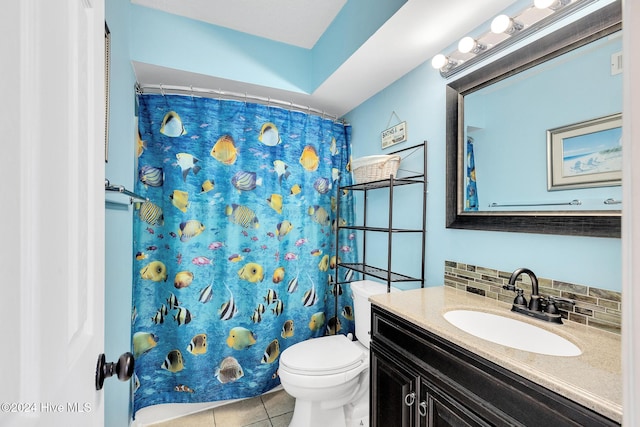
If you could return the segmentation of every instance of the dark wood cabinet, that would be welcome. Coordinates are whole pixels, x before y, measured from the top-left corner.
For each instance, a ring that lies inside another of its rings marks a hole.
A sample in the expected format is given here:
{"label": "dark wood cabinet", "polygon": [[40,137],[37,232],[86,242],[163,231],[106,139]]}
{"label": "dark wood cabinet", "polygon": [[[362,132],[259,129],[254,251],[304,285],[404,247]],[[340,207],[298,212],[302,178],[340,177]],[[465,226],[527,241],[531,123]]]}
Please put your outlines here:
{"label": "dark wood cabinet", "polygon": [[372,310],[371,377],[371,427],[494,426],[559,427],[566,426],[615,426],[619,424],[585,407],[477,355],[374,305]]}
{"label": "dark wood cabinet", "polygon": [[405,368],[382,353],[372,354],[371,361],[371,394],[381,398],[374,400],[375,404],[371,406],[372,412],[371,417],[373,421],[372,425],[407,427],[414,426],[416,418],[415,402],[418,398],[417,394],[420,377]]}
{"label": "dark wood cabinet", "polygon": [[481,418],[478,415],[471,412],[461,403],[438,391],[432,387],[428,380],[423,379],[421,385],[420,400],[418,404],[418,410],[420,417],[419,427],[484,427],[492,425]]}

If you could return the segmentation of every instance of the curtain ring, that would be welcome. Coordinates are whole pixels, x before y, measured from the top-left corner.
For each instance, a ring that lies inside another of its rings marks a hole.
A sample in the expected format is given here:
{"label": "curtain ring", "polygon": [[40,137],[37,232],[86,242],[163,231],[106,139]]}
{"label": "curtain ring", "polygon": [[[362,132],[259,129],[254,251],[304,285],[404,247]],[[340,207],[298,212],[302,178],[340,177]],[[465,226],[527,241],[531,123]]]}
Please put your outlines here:
{"label": "curtain ring", "polygon": [[193,100],[194,96],[193,92],[193,88],[191,84],[190,86],[190,92],[192,100]]}
{"label": "curtain ring", "polygon": [[160,88],[161,94],[164,98],[165,94],[164,89],[162,84],[160,84],[159,86]]}

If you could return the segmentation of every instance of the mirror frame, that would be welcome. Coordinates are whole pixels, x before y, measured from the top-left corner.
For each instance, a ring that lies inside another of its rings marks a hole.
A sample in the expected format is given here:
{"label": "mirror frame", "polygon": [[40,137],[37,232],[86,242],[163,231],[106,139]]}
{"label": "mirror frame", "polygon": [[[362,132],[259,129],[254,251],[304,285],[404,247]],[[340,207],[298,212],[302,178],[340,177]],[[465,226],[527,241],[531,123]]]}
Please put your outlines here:
{"label": "mirror frame", "polygon": [[447,83],[446,90],[446,228],[568,235],[574,235],[598,237],[620,237],[621,227],[621,211],[532,211],[470,212],[464,211],[464,144],[464,129],[463,116],[465,95],[511,76],[562,54],[620,30],[622,26],[622,13],[621,0],[616,1],[510,53],[454,81]]}

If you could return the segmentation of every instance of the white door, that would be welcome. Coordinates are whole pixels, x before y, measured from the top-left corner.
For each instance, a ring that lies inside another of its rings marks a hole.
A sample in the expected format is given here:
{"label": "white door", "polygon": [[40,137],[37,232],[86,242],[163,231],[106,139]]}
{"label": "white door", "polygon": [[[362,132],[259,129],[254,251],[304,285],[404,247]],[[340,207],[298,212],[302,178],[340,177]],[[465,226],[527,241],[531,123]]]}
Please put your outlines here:
{"label": "white door", "polygon": [[2,165],[0,169],[0,217],[2,224],[0,243],[0,266],[2,298],[2,320],[0,324],[0,426],[102,426],[104,417],[102,392],[96,392],[94,378],[97,356],[103,351],[104,303],[104,0],[4,0],[0,18],[0,131]]}

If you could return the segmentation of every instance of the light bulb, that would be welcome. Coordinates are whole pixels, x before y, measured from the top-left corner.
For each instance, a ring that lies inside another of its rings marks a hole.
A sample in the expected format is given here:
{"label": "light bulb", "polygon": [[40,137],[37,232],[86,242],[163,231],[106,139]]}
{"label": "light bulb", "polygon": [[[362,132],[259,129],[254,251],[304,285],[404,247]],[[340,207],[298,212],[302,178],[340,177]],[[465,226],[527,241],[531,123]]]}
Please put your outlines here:
{"label": "light bulb", "polygon": [[496,34],[506,33],[507,34],[512,34],[522,29],[523,25],[506,15],[500,15],[493,19],[491,26],[491,31]]}
{"label": "light bulb", "polygon": [[498,34],[502,33],[506,31],[510,23],[510,18],[506,15],[500,15],[496,17],[492,20],[491,27],[491,31],[494,33]]}
{"label": "light bulb", "polygon": [[433,58],[431,63],[433,68],[440,70],[441,73],[446,73],[454,67],[460,64],[460,61],[454,60],[442,54],[436,54]]}
{"label": "light bulb", "polygon": [[458,50],[462,53],[467,53],[471,52],[476,45],[476,41],[471,37],[468,36],[461,39],[458,44]]}
{"label": "light bulb", "polygon": [[486,46],[480,43],[471,37],[468,36],[461,39],[458,44],[458,50],[462,53],[467,53],[471,52],[474,53],[478,53],[486,48]]}
{"label": "light bulb", "polygon": [[442,68],[448,63],[448,59],[445,55],[441,54],[436,54],[433,58],[431,63],[433,68],[438,69],[438,70]]}

